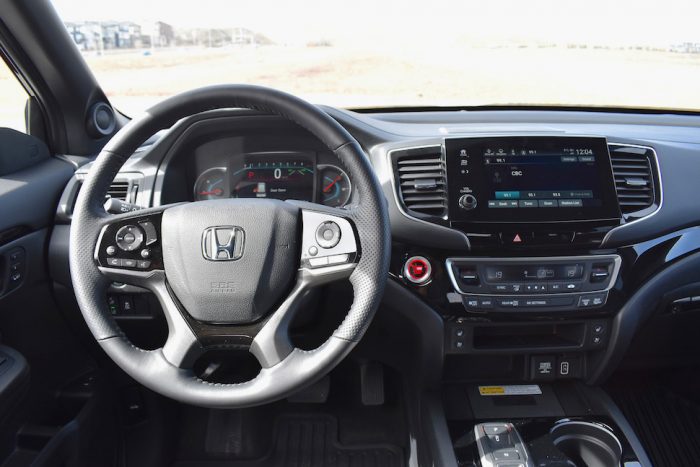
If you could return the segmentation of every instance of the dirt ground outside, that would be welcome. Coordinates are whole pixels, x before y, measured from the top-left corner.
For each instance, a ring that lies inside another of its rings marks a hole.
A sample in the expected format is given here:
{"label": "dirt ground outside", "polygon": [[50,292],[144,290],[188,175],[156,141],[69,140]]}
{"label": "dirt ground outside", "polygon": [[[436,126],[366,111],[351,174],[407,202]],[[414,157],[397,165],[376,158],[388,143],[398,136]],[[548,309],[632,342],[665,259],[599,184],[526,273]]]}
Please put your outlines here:
{"label": "dirt ground outside", "polygon": [[[289,47],[273,45],[260,47],[192,48],[175,48],[86,55],[85,59],[115,106],[128,115],[134,115],[167,96],[204,85],[227,83],[250,83],[275,87],[298,95],[315,103],[354,108],[384,106],[465,106],[499,104],[644,107],[700,110],[700,55],[648,50],[589,48],[567,46],[479,48],[459,50],[354,50],[337,47]],[[0,125],[23,129],[23,109],[26,96],[5,67],[0,65]]]}

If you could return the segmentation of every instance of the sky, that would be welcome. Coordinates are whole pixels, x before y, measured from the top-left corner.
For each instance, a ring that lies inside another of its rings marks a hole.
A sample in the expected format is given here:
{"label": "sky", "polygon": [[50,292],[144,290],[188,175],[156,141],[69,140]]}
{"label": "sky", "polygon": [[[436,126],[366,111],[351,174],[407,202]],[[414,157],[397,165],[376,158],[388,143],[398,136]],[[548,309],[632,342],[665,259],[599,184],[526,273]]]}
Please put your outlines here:
{"label": "sky", "polygon": [[667,45],[685,42],[700,42],[700,0],[581,0],[577,1],[559,0],[401,0],[311,0],[307,1],[279,0],[198,0],[185,2],[174,0],[52,0],[60,15],[65,21],[98,20],[164,21],[177,27],[248,28],[264,34],[277,43],[303,43],[313,40],[325,39],[334,43],[381,47],[386,42],[435,46],[448,45],[450,40],[467,40],[479,45],[515,42],[544,42],[625,45]]}

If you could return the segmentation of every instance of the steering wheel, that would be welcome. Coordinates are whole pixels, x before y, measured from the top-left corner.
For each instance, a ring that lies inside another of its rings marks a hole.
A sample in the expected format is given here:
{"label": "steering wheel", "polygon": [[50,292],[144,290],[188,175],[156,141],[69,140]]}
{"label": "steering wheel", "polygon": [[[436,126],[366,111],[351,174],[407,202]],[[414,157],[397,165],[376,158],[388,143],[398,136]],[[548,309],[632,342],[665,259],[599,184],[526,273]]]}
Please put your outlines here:
{"label": "steering wheel", "polygon": [[[70,268],[76,298],[89,329],[109,357],[135,380],[154,391],[181,402],[207,407],[233,408],[265,404],[284,397],[324,376],[349,353],[366,331],[379,304],[388,275],[390,248],[390,231],[386,201],[368,159],[357,141],[339,124],[319,108],[286,93],[262,87],[243,85],[225,85],[198,89],[169,98],[128,123],[102,150],[88,173],[75,204],[70,235]],[[306,202],[265,199],[226,199],[169,205],[111,216],[102,207],[108,188],[122,165],[146,138],[185,117],[218,108],[247,108],[287,118],[309,131],[336,154],[356,189],[358,201],[343,210]],[[106,290],[113,281],[144,287],[157,296],[168,324],[168,337],[162,349],[142,350],[128,340],[107,309]],[[288,327],[310,289],[338,280],[350,280],[355,298],[342,323],[323,344],[310,352],[293,347]],[[263,368],[253,380],[235,384],[211,383],[198,378],[193,369],[194,361],[208,348],[248,348]]]}

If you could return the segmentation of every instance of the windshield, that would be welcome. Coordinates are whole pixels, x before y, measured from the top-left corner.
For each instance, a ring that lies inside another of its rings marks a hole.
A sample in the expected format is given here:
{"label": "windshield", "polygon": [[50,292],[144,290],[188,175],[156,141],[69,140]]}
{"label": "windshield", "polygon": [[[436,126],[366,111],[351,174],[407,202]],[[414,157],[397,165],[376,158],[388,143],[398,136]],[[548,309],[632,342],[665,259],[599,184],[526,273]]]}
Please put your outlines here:
{"label": "windshield", "polygon": [[275,87],[316,103],[349,108],[510,105],[658,108],[700,110],[700,26],[700,2],[671,0],[650,2],[636,0],[540,1],[506,0],[478,1],[450,1],[314,0],[301,2],[292,0],[198,0],[194,2],[174,2],[170,0],[53,0],[69,32],[113,104],[126,114],[135,114],[170,95],[205,85],[227,83],[248,83]]}

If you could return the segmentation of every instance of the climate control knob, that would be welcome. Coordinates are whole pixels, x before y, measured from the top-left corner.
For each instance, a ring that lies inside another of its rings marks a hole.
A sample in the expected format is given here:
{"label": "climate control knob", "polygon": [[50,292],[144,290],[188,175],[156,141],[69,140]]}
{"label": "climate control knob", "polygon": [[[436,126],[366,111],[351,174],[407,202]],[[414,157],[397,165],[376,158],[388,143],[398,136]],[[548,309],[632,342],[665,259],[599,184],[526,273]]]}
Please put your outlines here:
{"label": "climate control knob", "polygon": [[470,194],[463,194],[459,199],[458,203],[461,208],[467,210],[474,210],[477,206],[477,201],[476,197]]}

